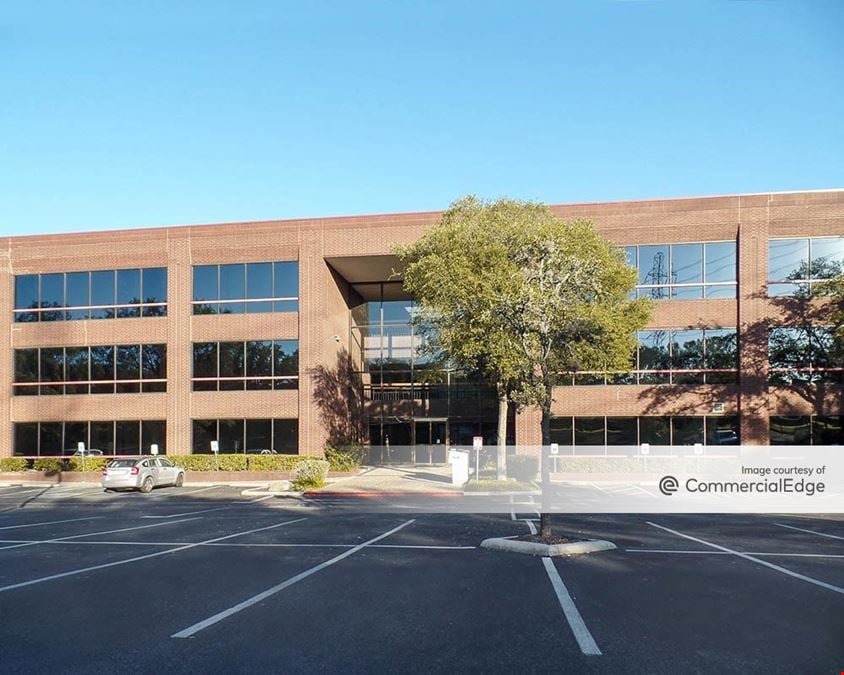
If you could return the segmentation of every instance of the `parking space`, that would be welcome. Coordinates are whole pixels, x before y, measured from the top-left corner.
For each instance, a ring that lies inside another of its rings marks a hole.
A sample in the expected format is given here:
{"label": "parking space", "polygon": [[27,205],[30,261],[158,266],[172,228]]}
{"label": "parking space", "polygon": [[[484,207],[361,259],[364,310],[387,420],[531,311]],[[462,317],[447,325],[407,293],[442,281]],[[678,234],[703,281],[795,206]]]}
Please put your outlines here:
{"label": "parking space", "polygon": [[207,486],[206,490],[157,491],[150,495],[107,495],[91,487],[52,493],[50,501],[22,502],[26,488],[3,488],[1,504],[14,507],[0,513],[0,597],[4,618],[0,630],[4,668],[26,672],[54,669],[90,672],[121,668],[129,657],[134,668],[169,672],[243,670],[358,672],[388,670],[439,672],[458,670],[616,672],[839,672],[844,662],[844,527],[841,519],[776,516],[656,516],[581,515],[555,516],[557,528],[577,536],[610,539],[617,550],[570,559],[540,559],[478,548],[484,537],[526,534],[531,514],[469,515],[372,511],[372,502],[314,504],[285,499],[254,501],[233,488]]}

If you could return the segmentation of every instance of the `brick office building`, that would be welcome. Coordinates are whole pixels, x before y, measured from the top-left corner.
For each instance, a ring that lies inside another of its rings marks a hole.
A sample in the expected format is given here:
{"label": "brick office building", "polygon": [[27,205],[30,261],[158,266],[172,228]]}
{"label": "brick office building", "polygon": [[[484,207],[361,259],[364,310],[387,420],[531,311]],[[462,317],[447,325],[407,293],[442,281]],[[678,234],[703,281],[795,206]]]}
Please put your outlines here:
{"label": "brick office building", "polygon": [[[210,439],[219,439],[221,453],[260,449],[319,455],[329,434],[357,429],[370,444],[426,448],[421,457],[412,449],[406,459],[442,461],[444,445],[469,443],[473,435],[494,436],[496,407],[488,388],[415,357],[409,318],[410,303],[395,278],[391,244],[412,241],[438,220],[438,212],[261,222],[8,238],[3,241],[0,304],[7,325],[0,347],[3,413],[0,419],[0,455],[58,455],[82,441],[111,453],[147,452],[153,442],[169,453],[208,452]],[[580,373],[560,378],[554,406],[554,439],[575,445],[726,443],[840,443],[844,401],[840,366],[815,351],[798,362],[778,351],[780,345],[827,338],[801,333],[801,325],[823,326],[824,303],[790,297],[844,261],[844,191],[811,192],[553,206],[559,216],[591,218],[605,236],[625,249],[639,272],[639,292],[658,299],[650,327],[641,333],[632,374]],[[539,412],[528,409],[511,419],[510,443],[539,444]],[[791,385],[806,380],[816,382],[799,390]]]}

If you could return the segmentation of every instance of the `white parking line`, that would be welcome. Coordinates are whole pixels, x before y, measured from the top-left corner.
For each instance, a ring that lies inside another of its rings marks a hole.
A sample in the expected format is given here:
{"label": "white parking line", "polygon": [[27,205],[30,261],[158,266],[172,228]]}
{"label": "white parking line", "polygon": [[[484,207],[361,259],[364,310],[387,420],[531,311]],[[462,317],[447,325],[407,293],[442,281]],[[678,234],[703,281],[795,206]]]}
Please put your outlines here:
{"label": "white parking line", "polygon": [[22,524],[10,526],[4,526],[0,527],[0,530],[21,529],[21,528],[36,527],[47,525],[89,520],[102,518],[102,516],[97,516],[93,517],[89,517],[68,519],[52,521],[43,521],[35,523]]}
{"label": "white parking line", "polygon": [[[585,623],[550,557],[542,557],[543,564],[561,607],[574,636],[581,650],[584,655],[603,655],[585,624]],[[531,533],[537,534],[536,526],[530,521],[525,521]]]}
{"label": "white parking line", "polygon": [[[180,546],[186,542],[115,541],[104,540],[92,541],[40,540],[0,540],[0,543],[52,544],[69,545],[106,545],[129,546]],[[210,543],[200,545],[206,547],[254,548],[353,548],[359,544],[304,543]],[[476,550],[476,546],[421,545],[372,544],[367,548],[426,550]]]}
{"label": "white parking line", "polygon": [[[656,549],[625,549],[625,552],[640,553],[669,554],[687,554],[710,555],[732,555],[734,554],[726,551],[708,550],[678,550]],[[744,552],[748,555],[770,557],[798,557],[821,558],[844,558],[844,554],[825,554],[803,553],[782,553],[760,552]]]}
{"label": "white parking line", "polygon": [[358,551],[383,539],[413,523],[416,519],[411,519],[384,533],[352,548],[326,561],[288,579],[248,599],[172,635],[173,638],[186,638],[191,637],[200,631],[221,621],[268,598],[310,576],[352,555]]}
{"label": "white parking line", "polygon": [[150,528],[165,525],[169,525],[196,519],[197,518],[192,518],[164,523],[159,523],[148,525],[116,529],[105,531],[93,532],[45,540],[32,540],[14,545],[0,547],[0,550],[5,550],[47,543],[51,543],[62,542],[86,537],[130,531]]}
{"label": "white parking line", "polygon": [[[27,581],[0,587],[0,593],[44,582],[76,575],[88,572],[136,562],[194,548],[198,546],[266,530],[284,526],[305,520],[305,517],[269,526],[236,533],[200,542],[189,544],[166,550],[122,560],[87,567],[34,579]],[[164,525],[173,523],[162,523],[148,526]]]}
{"label": "white parking line", "polygon": [[231,506],[226,506],[187,512],[164,515],[150,515],[142,516],[142,518],[149,519],[166,519],[189,515],[193,515],[234,508]]}
{"label": "white parking line", "polygon": [[676,535],[719,550],[727,552],[747,560],[790,576],[838,593],[844,594],[844,588],[839,587],[795,572],[769,562],[756,558],[749,554],[744,553],[691,536],[649,521],[645,521],[650,525]]}
{"label": "white parking line", "polygon": [[780,523],[773,523],[776,525],[781,527],[799,531],[808,533],[813,534],[817,536],[829,538],[839,540],[844,540],[844,537],[815,531]]}

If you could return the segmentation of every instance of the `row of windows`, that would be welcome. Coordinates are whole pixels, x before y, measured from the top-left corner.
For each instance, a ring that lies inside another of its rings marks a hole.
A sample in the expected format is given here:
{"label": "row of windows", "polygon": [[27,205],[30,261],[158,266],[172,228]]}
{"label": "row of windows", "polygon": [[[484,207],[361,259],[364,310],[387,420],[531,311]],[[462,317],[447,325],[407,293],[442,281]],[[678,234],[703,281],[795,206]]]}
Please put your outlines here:
{"label": "row of windows", "polygon": [[108,455],[127,455],[150,454],[150,446],[157,443],[160,453],[166,453],[166,422],[162,420],[119,420],[115,421],[49,422],[14,423],[14,456],[56,456],[72,454],[76,451],[79,443],[84,443],[86,449],[97,449]]}
{"label": "row of windows", "polygon": [[810,293],[813,283],[844,273],[844,236],[828,237],[768,240],[768,296],[806,295]]}
{"label": "row of windows", "polygon": [[770,421],[770,445],[844,445],[844,415],[813,415],[811,416],[771,416]]}
{"label": "row of windows", "polygon": [[844,362],[834,359],[834,334],[832,328],[816,326],[782,327],[772,328],[768,330],[769,372],[769,382],[776,384],[791,385],[800,383],[823,382],[839,383],[844,382]]}
{"label": "row of windows", "polygon": [[630,373],[592,373],[562,374],[557,377],[557,385],[591,384],[735,384],[737,379],[738,355],[737,333],[735,328],[719,329],[659,330],[639,331],[638,336],[638,346],[632,360]]}
{"label": "row of windows", "polygon": [[245,453],[266,450],[280,454],[298,454],[298,419],[207,419],[205,420],[193,420],[192,429],[192,453],[197,454],[211,454],[211,441],[217,441],[219,453]]}
{"label": "row of windows", "polygon": [[695,243],[629,246],[624,247],[628,264],[638,270],[638,281],[635,295],[657,299],[736,298],[736,242],[712,242],[707,243]]}
{"label": "row of windows", "polygon": [[298,262],[267,262],[193,266],[193,314],[230,314],[298,311]]}
{"label": "row of windows", "polygon": [[572,417],[552,417],[551,424],[551,442],[564,446],[628,446],[646,443],[653,445],[693,445],[697,443],[709,445],[739,445],[739,434],[738,417],[732,416],[705,417],[701,416],[676,416],[606,417],[594,416]]}
{"label": "row of windows", "polygon": [[266,340],[261,341],[193,343],[193,391],[265,390],[270,389],[298,389],[299,359],[298,340]]}
{"label": "row of windows", "polygon": [[15,322],[26,322],[167,316],[167,268],[145,268],[80,272],[32,274],[15,276]]}
{"label": "row of windows", "polygon": [[166,392],[166,362],[167,350],[165,344],[135,344],[111,346],[39,348],[14,350],[14,395],[96,394],[111,393]]}

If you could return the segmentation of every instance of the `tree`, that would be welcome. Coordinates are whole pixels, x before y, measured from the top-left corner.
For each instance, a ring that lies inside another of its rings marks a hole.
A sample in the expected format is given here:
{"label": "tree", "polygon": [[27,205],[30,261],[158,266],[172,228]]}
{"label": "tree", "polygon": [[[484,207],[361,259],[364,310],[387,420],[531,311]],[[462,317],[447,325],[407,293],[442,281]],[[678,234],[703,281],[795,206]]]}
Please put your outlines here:
{"label": "tree", "polygon": [[[444,215],[439,226],[427,232],[418,242],[397,250],[406,265],[405,285],[417,298],[429,330],[441,349],[458,362],[483,364],[484,371],[514,402],[540,407],[542,447],[541,469],[544,495],[549,493],[550,471],[547,455],[555,379],[559,373],[583,370],[627,371],[636,345],[635,331],[644,326],[650,315],[650,300],[629,300],[629,293],[636,285],[636,272],[626,264],[622,251],[603,238],[588,220],[561,221],[545,205],[504,199],[488,204],[469,196],[455,203]],[[543,508],[539,535],[546,539],[552,538],[549,513]]]}

